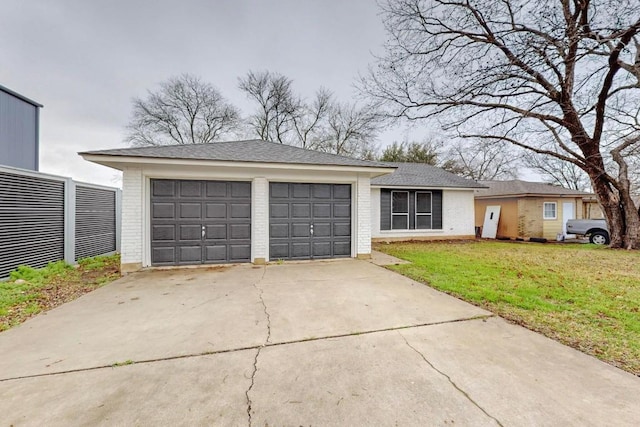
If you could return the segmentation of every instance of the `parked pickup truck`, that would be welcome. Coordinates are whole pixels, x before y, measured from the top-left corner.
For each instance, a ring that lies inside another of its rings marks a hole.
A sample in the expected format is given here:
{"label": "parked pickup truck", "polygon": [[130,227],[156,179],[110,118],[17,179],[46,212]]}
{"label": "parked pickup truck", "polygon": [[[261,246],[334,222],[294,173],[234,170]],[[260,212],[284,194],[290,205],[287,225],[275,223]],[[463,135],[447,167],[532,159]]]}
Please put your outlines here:
{"label": "parked pickup truck", "polygon": [[590,242],[594,244],[604,245],[610,243],[610,238],[606,221],[603,219],[572,219],[567,221],[566,228],[568,234],[575,234],[588,236]]}

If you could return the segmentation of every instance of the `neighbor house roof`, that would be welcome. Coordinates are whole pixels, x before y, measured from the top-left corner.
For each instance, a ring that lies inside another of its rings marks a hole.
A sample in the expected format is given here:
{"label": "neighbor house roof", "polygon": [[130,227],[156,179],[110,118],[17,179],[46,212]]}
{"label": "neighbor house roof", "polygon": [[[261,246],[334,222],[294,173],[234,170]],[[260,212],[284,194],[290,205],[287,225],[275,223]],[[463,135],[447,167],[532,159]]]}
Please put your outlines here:
{"label": "neighbor house roof", "polygon": [[391,174],[377,177],[371,180],[371,185],[378,187],[428,187],[432,188],[436,187],[447,188],[484,188],[484,185],[472,180],[461,177],[437,167],[426,164],[418,163],[406,163],[384,162],[385,165],[396,167],[396,171]]}
{"label": "neighbor house roof", "polygon": [[215,142],[214,143],[158,146],[140,147],[81,152],[81,155],[171,159],[204,160],[239,162],[272,163],[322,165],[362,167],[372,167],[377,168],[389,166],[382,163],[363,160],[291,146],[283,144],[260,140],[243,140],[241,141]]}
{"label": "neighbor house roof", "polygon": [[566,188],[556,185],[546,183],[517,180],[511,180],[507,181],[481,181],[479,182],[489,188],[476,190],[475,198],[510,197],[535,196],[577,197],[589,196],[593,193],[584,192]]}

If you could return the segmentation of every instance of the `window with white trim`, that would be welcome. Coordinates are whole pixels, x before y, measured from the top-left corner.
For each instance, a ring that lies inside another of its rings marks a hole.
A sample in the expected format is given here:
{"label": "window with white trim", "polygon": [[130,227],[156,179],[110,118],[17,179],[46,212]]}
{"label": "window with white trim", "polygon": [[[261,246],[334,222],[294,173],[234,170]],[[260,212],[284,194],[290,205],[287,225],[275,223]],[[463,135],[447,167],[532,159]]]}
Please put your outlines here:
{"label": "window with white trim", "polygon": [[415,196],[415,229],[432,229],[432,193],[430,192],[416,191]]}
{"label": "window with white trim", "polygon": [[391,229],[409,229],[409,191],[391,191]]}
{"label": "window with white trim", "polygon": [[557,203],[555,202],[544,202],[543,207],[543,218],[551,220],[552,219],[557,219]]}

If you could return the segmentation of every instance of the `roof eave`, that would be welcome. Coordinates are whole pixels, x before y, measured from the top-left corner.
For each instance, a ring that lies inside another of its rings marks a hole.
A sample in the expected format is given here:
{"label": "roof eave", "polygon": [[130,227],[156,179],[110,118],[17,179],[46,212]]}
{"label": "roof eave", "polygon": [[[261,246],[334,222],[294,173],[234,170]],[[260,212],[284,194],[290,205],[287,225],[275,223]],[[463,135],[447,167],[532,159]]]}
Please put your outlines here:
{"label": "roof eave", "polygon": [[230,167],[239,167],[269,169],[321,170],[326,171],[347,171],[364,173],[368,173],[372,178],[392,173],[396,167],[376,166],[334,165],[328,164],[296,163],[262,162],[197,159],[185,159],[139,156],[130,156],[99,154],[88,152],[80,152],[79,154],[86,160],[94,163],[110,167],[118,170],[122,170],[128,166],[137,165],[188,165]]}
{"label": "roof eave", "polygon": [[374,188],[379,188],[416,189],[437,189],[460,190],[476,190],[487,187],[476,187],[458,186],[436,185],[415,185],[411,184],[401,185],[373,184],[372,182],[371,187]]}

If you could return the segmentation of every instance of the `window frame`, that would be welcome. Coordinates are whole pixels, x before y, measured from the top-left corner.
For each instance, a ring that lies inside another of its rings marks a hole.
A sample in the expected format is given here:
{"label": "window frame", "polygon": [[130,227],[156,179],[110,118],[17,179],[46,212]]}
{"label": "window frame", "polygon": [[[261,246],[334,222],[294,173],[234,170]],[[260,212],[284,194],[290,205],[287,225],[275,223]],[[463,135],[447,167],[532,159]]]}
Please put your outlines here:
{"label": "window frame", "polygon": [[[558,218],[558,203],[556,202],[543,202],[543,219],[546,220],[557,220]],[[553,205],[553,211],[554,215],[553,217],[549,216],[547,216],[547,205]]]}
{"label": "window frame", "polygon": [[[433,229],[433,215],[432,217],[433,209],[433,191],[415,191],[414,196],[414,229],[419,230],[429,230]],[[429,198],[430,204],[428,213],[424,212],[418,212],[418,194],[429,194],[430,196]],[[429,223],[429,227],[418,227],[418,216],[428,216],[430,220]]]}
{"label": "window frame", "polygon": [[[390,216],[391,214],[390,223],[390,230],[410,230],[410,220],[409,222],[411,208],[410,203],[410,192],[407,190],[392,190],[390,198]],[[394,212],[393,208],[394,206],[394,193],[402,193],[406,194],[407,208],[407,212]],[[394,228],[394,216],[406,216],[406,228]]]}

